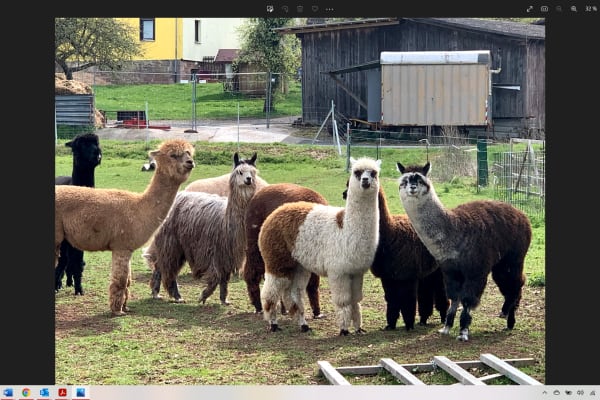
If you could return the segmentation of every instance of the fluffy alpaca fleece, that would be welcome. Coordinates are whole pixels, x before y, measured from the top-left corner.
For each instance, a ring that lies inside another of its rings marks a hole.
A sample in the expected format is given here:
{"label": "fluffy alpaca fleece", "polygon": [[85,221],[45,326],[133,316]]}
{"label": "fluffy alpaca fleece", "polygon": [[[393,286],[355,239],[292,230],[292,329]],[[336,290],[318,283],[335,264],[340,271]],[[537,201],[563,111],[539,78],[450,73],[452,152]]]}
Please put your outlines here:
{"label": "fluffy alpaca fleece", "polygon": [[157,160],[157,168],[147,188],[141,193],[115,189],[104,189],[73,186],[55,186],[55,266],[59,255],[60,243],[66,239],[74,246],[85,251],[112,251],[111,282],[109,286],[109,306],[113,316],[124,315],[127,310],[127,302],[131,277],[130,260],[133,252],[147,242],[166,216],[181,184],[188,178],[195,165],[193,159],[195,147],[187,141],[176,139],[163,142],[158,148],[149,154]]}
{"label": "fluffy alpaca fleece", "polygon": [[[386,304],[386,317],[387,323],[384,330],[395,330],[401,312],[406,330],[414,329],[417,304],[420,318],[420,325],[427,325],[427,320],[433,313],[434,304],[440,315],[442,324],[444,323],[449,305],[442,274],[435,260],[423,244],[414,230],[406,214],[390,214],[383,186],[379,187],[380,238],[371,272],[381,280]],[[344,191],[343,196],[345,200],[347,192]]]}
{"label": "fluffy alpaca fleece", "polygon": [[184,302],[179,292],[176,278],[187,261],[195,278],[203,280],[206,285],[199,300],[203,304],[219,285],[221,304],[227,304],[228,284],[232,274],[240,269],[244,259],[244,250],[246,245],[245,224],[245,215],[247,207],[256,190],[256,152],[250,160],[240,161],[238,153],[234,153],[234,167],[229,176],[229,196],[225,197],[203,192],[181,191],[177,196],[167,217],[156,233],[149,247],[143,253],[150,268],[154,270],[150,284],[154,298],[159,298],[160,283],[177,302]]}
{"label": "fluffy alpaca fleece", "polygon": [[[260,298],[260,283],[264,277],[265,269],[264,262],[258,246],[258,236],[263,223],[267,216],[279,206],[285,203],[300,201],[307,201],[327,205],[327,200],[320,194],[309,188],[290,183],[278,183],[269,185],[257,191],[249,203],[246,213],[246,258],[240,273],[246,283],[249,298],[257,313],[262,313],[262,306]],[[321,314],[318,288],[320,283],[319,275],[312,273],[306,288],[306,292],[312,309],[314,318],[321,318]],[[282,314],[286,308],[282,303]]]}
{"label": "fluffy alpaca fleece", "polygon": [[401,163],[397,163],[397,168],[402,175],[399,180],[399,190],[401,201],[414,228],[421,240],[437,261],[444,276],[448,296],[451,302],[444,326],[439,333],[448,334],[453,325],[458,306],[462,304],[463,309],[460,318],[460,331],[457,339],[463,341],[469,340],[469,329],[472,318],[470,313],[480,302],[490,272],[505,300],[499,316],[507,319],[507,329],[513,329],[515,322],[515,312],[520,303],[525,277],[523,273],[524,260],[531,241],[532,232],[528,217],[522,212],[509,204],[500,201],[486,200],[471,201],[451,209],[445,208],[438,197],[428,176],[431,167],[429,162],[422,167],[404,167]]}
{"label": "fluffy alpaca fleece", "polygon": [[[71,148],[73,156],[73,164],[71,176],[57,176],[55,179],[55,185],[71,185],[91,187],[95,187],[95,168],[101,164],[102,154],[102,150],[99,143],[99,137],[93,133],[79,134],[72,140],[65,143],[65,146]],[[73,247],[68,241],[64,240],[61,244],[60,250],[60,254],[55,271],[55,291],[62,289],[62,279],[66,272],[66,286],[74,286],[74,295],[83,295],[82,276],[85,264],[83,251]]]}
{"label": "fluffy alpaca fleece", "polygon": [[283,204],[270,214],[264,222],[259,234],[259,248],[265,263],[265,279],[261,293],[264,319],[269,322],[271,331],[279,330],[277,319],[277,307],[281,299],[303,332],[309,330],[304,314],[303,294],[311,273],[328,277],[333,302],[335,307],[341,336],[349,334],[348,326],[352,323],[357,333],[363,333],[360,303],[363,296],[362,288],[364,275],[372,264],[379,239],[379,223],[378,200],[380,161],[364,157],[357,160],[351,158],[351,171],[345,208],[300,201]]}

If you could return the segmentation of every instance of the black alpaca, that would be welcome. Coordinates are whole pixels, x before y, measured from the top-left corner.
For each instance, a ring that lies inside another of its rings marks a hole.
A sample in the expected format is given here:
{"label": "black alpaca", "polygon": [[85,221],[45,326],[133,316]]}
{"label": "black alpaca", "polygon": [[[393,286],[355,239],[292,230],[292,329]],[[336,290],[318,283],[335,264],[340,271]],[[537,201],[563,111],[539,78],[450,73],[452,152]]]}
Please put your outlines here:
{"label": "black alpaca", "polygon": [[[407,331],[414,329],[417,306],[420,319],[419,325],[425,326],[429,317],[433,314],[434,305],[440,316],[442,324],[445,320],[449,304],[441,271],[434,259],[417,236],[407,216],[403,214],[392,215],[389,210],[383,188],[381,185],[379,189],[380,238],[374,261],[370,269],[374,276],[380,279],[383,287],[386,304],[386,318],[387,324],[384,330],[395,330],[401,313]],[[346,190],[342,196],[346,198]]]}
{"label": "black alpaca", "polygon": [[507,329],[513,329],[515,322],[515,313],[520,304],[525,277],[523,273],[525,259],[531,240],[532,232],[528,217],[522,212],[509,204],[500,201],[488,200],[472,201],[447,210],[438,198],[431,181],[427,175],[430,171],[430,162],[421,167],[405,167],[400,163],[396,163],[401,176],[399,182],[399,192],[402,203],[418,235],[424,244],[437,261],[443,274],[448,296],[451,302],[444,326],[439,333],[448,334],[453,325],[458,306],[462,304],[463,308],[460,318],[460,331],[457,339],[463,341],[469,340],[469,329],[472,319],[470,313],[480,302],[490,272],[504,298],[504,302],[499,317],[507,319]]}
{"label": "black alpaca", "polygon": [[[99,143],[98,135],[91,133],[79,135],[64,145],[72,149],[73,157],[73,167],[71,176],[59,176],[55,178],[55,185],[71,185],[93,187],[95,186],[95,177],[94,172],[96,167],[101,164],[102,152]],[[74,286],[75,294],[83,295],[84,293],[81,282],[82,275],[85,264],[83,257],[84,253],[80,250],[71,246],[69,242],[65,240],[61,243],[60,252],[60,257],[57,265],[55,269],[55,292],[62,288],[62,279],[66,272],[67,277],[66,286]]]}

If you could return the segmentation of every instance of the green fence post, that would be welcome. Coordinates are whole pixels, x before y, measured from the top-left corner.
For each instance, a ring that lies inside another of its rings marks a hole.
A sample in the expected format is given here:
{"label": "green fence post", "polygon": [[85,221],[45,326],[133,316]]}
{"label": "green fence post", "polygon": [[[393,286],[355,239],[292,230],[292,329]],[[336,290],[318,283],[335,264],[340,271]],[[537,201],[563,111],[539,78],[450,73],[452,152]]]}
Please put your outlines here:
{"label": "green fence post", "polygon": [[488,171],[487,148],[487,141],[484,139],[478,139],[477,144],[477,161],[478,169],[477,167],[478,182],[478,186],[482,187],[488,185]]}

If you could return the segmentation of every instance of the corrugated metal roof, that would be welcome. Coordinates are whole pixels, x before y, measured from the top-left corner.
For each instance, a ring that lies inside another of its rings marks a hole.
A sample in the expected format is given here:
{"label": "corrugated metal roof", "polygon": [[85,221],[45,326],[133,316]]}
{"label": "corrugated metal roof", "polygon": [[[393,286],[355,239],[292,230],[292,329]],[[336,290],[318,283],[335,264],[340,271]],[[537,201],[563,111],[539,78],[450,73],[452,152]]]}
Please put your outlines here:
{"label": "corrugated metal roof", "polygon": [[355,29],[369,27],[399,24],[403,20],[410,20],[418,23],[422,23],[450,28],[461,29],[491,33],[521,38],[527,38],[545,40],[545,25],[533,24],[501,20],[482,19],[476,18],[370,18],[368,19],[330,22],[328,23],[296,26],[277,28],[273,30],[285,34],[309,33],[323,31],[328,31],[344,29]]}

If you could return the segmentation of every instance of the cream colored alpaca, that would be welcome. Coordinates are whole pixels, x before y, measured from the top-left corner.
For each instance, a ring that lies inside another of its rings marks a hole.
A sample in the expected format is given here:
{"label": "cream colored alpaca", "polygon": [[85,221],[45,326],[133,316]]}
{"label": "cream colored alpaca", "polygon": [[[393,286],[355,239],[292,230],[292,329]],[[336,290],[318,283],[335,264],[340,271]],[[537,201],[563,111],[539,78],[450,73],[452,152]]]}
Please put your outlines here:
{"label": "cream colored alpaca", "polygon": [[176,139],[163,142],[158,149],[149,153],[157,162],[156,170],[149,184],[143,193],[138,193],[116,189],[105,189],[74,186],[55,186],[55,267],[57,262],[60,249],[60,243],[65,239],[75,247],[84,251],[112,251],[111,282],[109,288],[109,305],[113,316],[124,315],[127,310],[127,302],[131,278],[130,261],[133,252],[146,243],[165,218],[182,183],[188,179],[194,166],[194,146],[185,140]]}
{"label": "cream colored alpaca", "polygon": [[[223,197],[228,197],[230,188],[230,172],[219,176],[200,179],[190,182],[184,189],[185,191],[213,193]],[[269,184],[266,181],[257,175],[255,176],[256,190],[257,191]],[[240,160],[243,162],[247,162],[247,160]]]}

